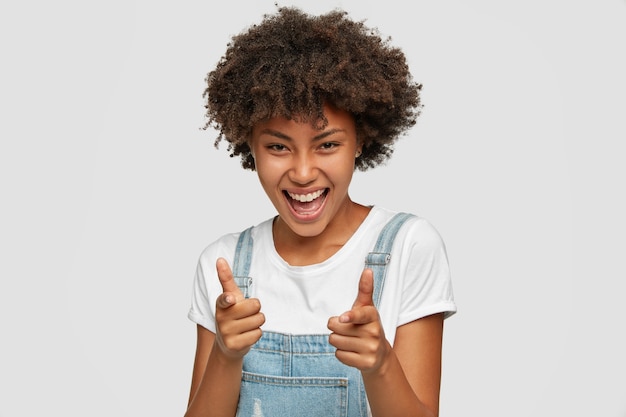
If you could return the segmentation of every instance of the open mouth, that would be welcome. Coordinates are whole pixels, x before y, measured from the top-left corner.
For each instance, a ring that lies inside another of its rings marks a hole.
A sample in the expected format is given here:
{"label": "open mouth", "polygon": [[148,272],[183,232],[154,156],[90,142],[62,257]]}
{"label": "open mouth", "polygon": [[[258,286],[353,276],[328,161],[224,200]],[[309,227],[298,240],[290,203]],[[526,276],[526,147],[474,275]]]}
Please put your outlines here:
{"label": "open mouth", "polygon": [[283,192],[292,210],[296,215],[303,216],[311,216],[317,213],[323,205],[329,190],[330,189],[326,188],[305,194],[300,194],[284,191]]}

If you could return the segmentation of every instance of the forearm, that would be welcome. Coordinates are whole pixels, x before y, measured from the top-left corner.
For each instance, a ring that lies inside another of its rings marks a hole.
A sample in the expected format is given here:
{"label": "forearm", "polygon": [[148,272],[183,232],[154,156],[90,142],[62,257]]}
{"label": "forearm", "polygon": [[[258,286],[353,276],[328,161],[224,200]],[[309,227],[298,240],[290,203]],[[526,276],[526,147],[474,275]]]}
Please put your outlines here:
{"label": "forearm", "polygon": [[243,359],[235,360],[224,356],[218,349],[214,348],[210,353],[205,371],[201,381],[188,407],[185,417],[234,417],[236,413],[240,389]]}
{"label": "forearm", "polygon": [[391,350],[384,366],[374,372],[362,372],[365,387],[373,417],[437,417],[437,412],[427,407],[418,397],[412,388],[407,379],[395,353]]}

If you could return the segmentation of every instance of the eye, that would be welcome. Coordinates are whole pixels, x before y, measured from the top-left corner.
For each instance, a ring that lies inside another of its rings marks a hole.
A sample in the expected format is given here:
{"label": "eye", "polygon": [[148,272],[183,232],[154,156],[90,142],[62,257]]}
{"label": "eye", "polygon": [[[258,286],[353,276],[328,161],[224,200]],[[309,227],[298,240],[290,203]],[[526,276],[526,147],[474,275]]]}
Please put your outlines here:
{"label": "eye", "polygon": [[325,150],[331,150],[339,146],[339,144],[335,142],[326,142],[320,145],[320,149]]}
{"label": "eye", "polygon": [[267,147],[270,151],[281,152],[286,150],[287,148],[282,144],[280,144],[276,143],[278,144],[273,144],[267,145]]}

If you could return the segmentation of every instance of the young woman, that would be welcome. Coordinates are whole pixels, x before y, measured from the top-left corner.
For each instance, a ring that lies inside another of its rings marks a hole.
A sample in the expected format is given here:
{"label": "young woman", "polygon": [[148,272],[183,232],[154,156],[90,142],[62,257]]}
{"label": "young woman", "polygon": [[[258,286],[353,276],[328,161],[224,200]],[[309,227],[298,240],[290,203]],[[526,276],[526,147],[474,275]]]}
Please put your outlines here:
{"label": "young woman", "polygon": [[207,77],[207,126],[215,126],[228,144],[233,156],[240,156],[243,168],[255,170],[262,186],[278,215],[246,230],[221,237],[204,250],[198,263],[189,318],[197,324],[197,346],[187,416],[403,416],[438,416],[443,320],[456,311],[444,243],[432,225],[418,216],[353,202],[348,193],[354,169],[366,170],[384,162],[392,153],[394,141],[414,124],[420,108],[420,85],[412,81],[403,53],[382,40],[378,33],[338,11],[315,17],[294,8],[280,8],[276,14],[265,16],[261,23],[234,37],[221,61]]}

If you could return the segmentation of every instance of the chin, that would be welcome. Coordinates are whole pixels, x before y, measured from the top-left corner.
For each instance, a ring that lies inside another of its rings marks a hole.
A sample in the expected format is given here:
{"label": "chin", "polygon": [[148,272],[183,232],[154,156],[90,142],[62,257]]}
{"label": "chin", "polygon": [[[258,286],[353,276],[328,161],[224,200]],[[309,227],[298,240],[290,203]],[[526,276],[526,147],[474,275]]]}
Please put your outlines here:
{"label": "chin", "polygon": [[318,236],[323,233],[326,228],[327,224],[318,220],[310,223],[301,223],[297,222],[295,223],[291,221],[285,223],[291,231],[293,233],[298,236],[306,238],[310,238]]}

